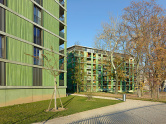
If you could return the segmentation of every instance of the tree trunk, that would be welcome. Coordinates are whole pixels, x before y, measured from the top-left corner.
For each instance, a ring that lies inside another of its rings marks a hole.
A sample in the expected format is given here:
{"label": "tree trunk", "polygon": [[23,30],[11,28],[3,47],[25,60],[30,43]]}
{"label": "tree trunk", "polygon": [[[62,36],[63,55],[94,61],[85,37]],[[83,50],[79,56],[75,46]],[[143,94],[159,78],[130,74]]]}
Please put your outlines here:
{"label": "tree trunk", "polygon": [[141,88],[141,96],[143,96],[144,95],[143,88]]}
{"label": "tree trunk", "polygon": [[141,97],[140,84],[139,86],[140,81],[140,77],[138,76],[140,76],[138,71],[139,69],[139,61],[137,64],[137,70],[135,71],[137,71],[136,75],[137,83],[137,96],[140,97]]}
{"label": "tree trunk", "polygon": [[55,94],[54,99],[55,103],[54,101],[55,107],[56,111],[57,110],[57,106],[56,99],[56,78],[54,78],[55,85],[54,89],[55,87],[55,91],[54,94]]}
{"label": "tree trunk", "polygon": [[151,97],[153,100],[153,89],[151,85]]}
{"label": "tree trunk", "polygon": [[116,79],[115,90],[115,94],[118,94],[118,76],[116,72],[115,71]]}
{"label": "tree trunk", "polygon": [[159,84],[157,87],[157,99],[159,99]]}
{"label": "tree trunk", "polygon": [[79,89],[78,86],[78,82],[77,84],[77,94]]}

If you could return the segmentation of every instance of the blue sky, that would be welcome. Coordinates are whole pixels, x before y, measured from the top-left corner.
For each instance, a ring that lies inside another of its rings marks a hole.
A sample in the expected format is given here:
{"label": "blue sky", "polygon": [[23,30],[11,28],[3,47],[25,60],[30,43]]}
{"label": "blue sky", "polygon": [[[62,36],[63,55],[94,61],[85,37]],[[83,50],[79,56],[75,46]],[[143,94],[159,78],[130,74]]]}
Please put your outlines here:
{"label": "blue sky", "polygon": [[[122,12],[122,10],[126,7],[130,5],[130,3],[132,0],[67,0],[67,47],[73,46],[75,42],[78,41],[80,42],[80,45],[89,47],[93,47],[93,43],[95,39],[95,35],[102,29],[101,27],[101,23],[104,22],[109,22],[109,15],[116,16],[121,16]],[[163,7],[164,8],[166,8],[166,0],[157,0],[157,3]],[[133,0],[135,1],[141,1],[139,0]]]}

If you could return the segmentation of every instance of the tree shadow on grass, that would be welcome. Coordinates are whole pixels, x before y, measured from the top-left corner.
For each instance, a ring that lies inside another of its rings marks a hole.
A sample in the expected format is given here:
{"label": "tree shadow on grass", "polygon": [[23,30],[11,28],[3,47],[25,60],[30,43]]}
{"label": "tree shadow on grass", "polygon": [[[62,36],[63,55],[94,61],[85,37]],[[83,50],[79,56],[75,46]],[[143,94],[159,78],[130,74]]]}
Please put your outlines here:
{"label": "tree shadow on grass", "polygon": [[[64,101],[63,105],[65,109],[71,102],[75,97],[75,96],[69,99],[65,102]],[[47,120],[42,123],[45,124],[48,120],[52,119],[55,115],[55,114],[51,116],[47,119],[45,119]],[[55,112],[58,113],[60,112]]]}
{"label": "tree shadow on grass", "polygon": [[71,98],[62,104],[64,104],[64,107],[67,107],[75,97],[75,96]]}

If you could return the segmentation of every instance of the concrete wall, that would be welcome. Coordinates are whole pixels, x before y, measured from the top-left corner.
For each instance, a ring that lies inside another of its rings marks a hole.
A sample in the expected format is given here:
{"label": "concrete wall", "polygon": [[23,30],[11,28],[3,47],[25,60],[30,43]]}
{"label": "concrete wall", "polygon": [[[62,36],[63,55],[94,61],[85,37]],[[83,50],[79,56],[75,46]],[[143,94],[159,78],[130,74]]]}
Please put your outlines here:
{"label": "concrete wall", "polygon": [[[53,88],[32,88],[26,89],[28,88],[22,89],[24,88],[19,89],[13,88],[8,88],[4,89],[0,89],[0,107],[11,105],[17,104],[28,103],[38,101],[44,100],[51,99],[52,95],[52,94],[54,90]],[[60,97],[66,97],[66,87],[63,87],[58,89],[60,94]],[[57,98],[59,97],[57,91]]]}

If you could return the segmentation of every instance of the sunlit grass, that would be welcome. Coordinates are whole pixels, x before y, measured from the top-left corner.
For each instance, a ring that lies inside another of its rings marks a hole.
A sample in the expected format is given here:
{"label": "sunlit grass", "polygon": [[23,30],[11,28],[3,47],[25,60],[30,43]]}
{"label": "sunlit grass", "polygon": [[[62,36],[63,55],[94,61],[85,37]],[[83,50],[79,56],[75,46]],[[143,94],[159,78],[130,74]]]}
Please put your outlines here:
{"label": "sunlit grass", "polygon": [[[7,123],[21,123],[21,124],[25,123],[29,123],[45,121],[53,118],[58,117],[64,116],[84,111],[101,107],[111,105],[122,102],[122,101],[113,100],[99,99],[95,99],[91,101],[87,101],[87,98],[85,97],[71,96],[66,97],[62,98],[62,102],[63,102],[65,108],[67,108],[67,110],[56,112],[46,112],[44,111],[48,108],[49,102],[49,100],[41,101],[32,103],[17,105],[5,107],[1,107],[0,110],[0,124]],[[58,99],[57,98],[58,106],[60,106],[60,103]],[[53,101],[51,107],[53,108]]]}

